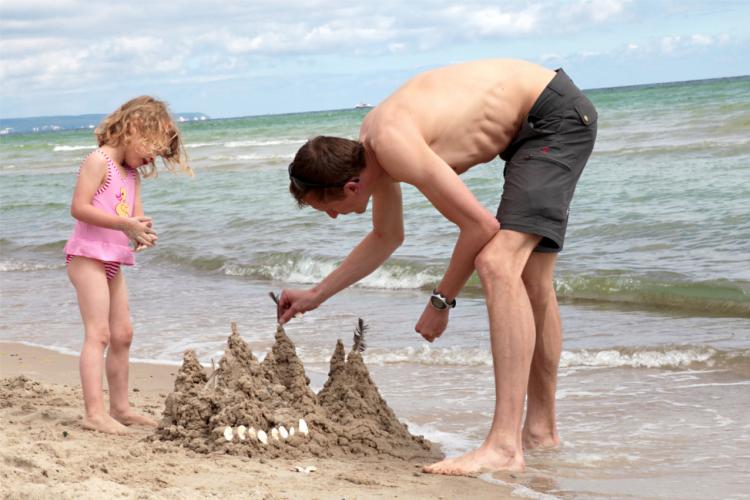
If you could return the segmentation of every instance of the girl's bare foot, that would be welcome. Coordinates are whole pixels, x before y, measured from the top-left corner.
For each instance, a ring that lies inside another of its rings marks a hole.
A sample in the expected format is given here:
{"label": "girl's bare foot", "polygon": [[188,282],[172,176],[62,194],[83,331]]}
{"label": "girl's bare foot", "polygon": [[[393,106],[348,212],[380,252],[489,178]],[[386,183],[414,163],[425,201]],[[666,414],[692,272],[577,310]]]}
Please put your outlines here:
{"label": "girl's bare foot", "polygon": [[89,416],[84,416],[82,424],[82,428],[89,430],[112,434],[125,434],[129,432],[127,428],[119,422],[108,415],[104,414],[105,415]]}
{"label": "girl's bare foot", "polygon": [[116,413],[112,412],[110,413],[113,419],[125,426],[138,425],[152,427],[157,427],[159,422],[147,416],[138,414],[131,411],[123,413]]}
{"label": "girl's bare foot", "polygon": [[475,476],[484,471],[523,471],[525,467],[523,456],[515,453],[507,454],[500,450],[496,450],[486,445],[483,445],[478,449],[458,457],[450,458],[423,468],[423,472],[435,474],[456,475]]}

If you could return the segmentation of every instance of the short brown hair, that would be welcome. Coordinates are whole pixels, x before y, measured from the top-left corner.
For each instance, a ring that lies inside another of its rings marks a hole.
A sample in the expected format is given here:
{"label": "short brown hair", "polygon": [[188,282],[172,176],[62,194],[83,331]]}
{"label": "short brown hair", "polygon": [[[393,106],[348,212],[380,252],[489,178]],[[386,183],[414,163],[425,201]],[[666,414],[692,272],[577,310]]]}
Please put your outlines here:
{"label": "short brown hair", "polygon": [[365,150],[361,142],[349,139],[325,136],[317,136],[307,141],[298,151],[289,167],[290,184],[289,189],[300,207],[308,205],[303,198],[312,192],[320,200],[335,199],[343,199],[343,186],[351,179],[359,175],[365,166]]}

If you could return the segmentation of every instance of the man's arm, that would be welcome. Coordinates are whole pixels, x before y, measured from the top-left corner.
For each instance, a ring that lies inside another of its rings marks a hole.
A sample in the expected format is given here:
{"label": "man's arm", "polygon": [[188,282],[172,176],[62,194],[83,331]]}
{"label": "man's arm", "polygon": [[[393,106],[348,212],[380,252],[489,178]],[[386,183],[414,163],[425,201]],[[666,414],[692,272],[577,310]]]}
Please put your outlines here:
{"label": "man's arm", "polygon": [[390,182],[386,179],[382,179],[372,195],[372,208],[373,228],[350,253],[339,266],[317,285],[308,290],[284,290],[279,302],[279,323],[284,324],[296,314],[306,312],[316,308],[327,299],[375,271],[401,244],[404,238],[402,204],[402,196],[399,184]]}
{"label": "man's arm", "polygon": [[402,203],[402,196],[399,183],[383,182],[372,194],[372,206],[373,229],[350,253],[340,265],[319,284],[313,288],[321,303],[340,291],[372,273],[384,263],[401,244],[404,238]]}
{"label": "man's arm", "polygon": [[[458,295],[473,271],[475,257],[485,245],[499,231],[499,224],[495,217],[482,206],[449,165],[430,149],[417,129],[407,120],[401,120],[395,127],[382,127],[377,135],[368,140],[369,146],[375,151],[378,161],[390,176],[396,180],[409,183],[417,187],[442,214],[459,227],[460,232],[447,269],[437,289],[450,300]],[[428,340],[432,340],[441,334],[447,323],[447,314],[439,313],[446,317],[443,322],[428,322],[422,325],[426,331],[419,331]]]}

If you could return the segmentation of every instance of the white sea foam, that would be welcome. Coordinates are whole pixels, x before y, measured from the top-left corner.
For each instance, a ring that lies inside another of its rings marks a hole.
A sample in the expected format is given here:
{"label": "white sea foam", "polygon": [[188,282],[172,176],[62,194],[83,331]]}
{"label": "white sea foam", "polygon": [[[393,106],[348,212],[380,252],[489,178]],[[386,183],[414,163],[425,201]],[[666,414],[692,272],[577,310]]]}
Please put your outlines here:
{"label": "white sea foam", "polygon": [[[571,369],[583,367],[606,368],[630,367],[635,368],[670,368],[684,366],[696,362],[709,362],[714,353],[711,349],[702,350],[687,349],[683,351],[673,350],[664,352],[652,351],[643,351],[627,354],[614,350],[593,351],[585,350],[572,352],[567,350],[562,352],[560,368]],[[371,365],[410,364],[442,366],[492,366],[492,357],[489,349],[458,347],[435,348],[429,345],[384,350],[369,349],[365,355],[366,362]],[[306,362],[317,363],[326,363],[330,358],[330,352],[304,352]],[[563,393],[561,397],[570,396],[592,396],[597,394],[584,391]],[[749,385],[750,382],[740,382],[733,385]],[[699,387],[698,383],[681,387]]]}
{"label": "white sea foam", "polygon": [[566,351],[562,353],[560,367],[575,367],[579,366],[598,367],[627,367],[666,368],[687,366],[695,362],[708,362],[716,352],[712,349],[705,348],[701,349],[693,349],[660,351],[656,350],[648,351],[637,351],[630,353],[624,353],[617,350],[608,350],[596,351],[584,350],[573,352]]}
{"label": "white sea foam", "polygon": [[54,145],[53,151],[57,152],[64,151],[90,150],[96,149],[96,145],[75,145],[71,146],[61,145]]}
{"label": "white sea foam", "polygon": [[235,141],[231,141],[224,143],[224,146],[228,148],[250,147],[267,146],[277,145],[294,144],[300,144],[304,143],[304,140],[292,139],[278,139],[276,140],[253,140]]}
{"label": "white sea foam", "polygon": [[512,490],[511,495],[516,497],[533,499],[538,500],[560,500],[560,497],[555,496],[539,492],[525,486],[511,483],[493,477],[491,473],[483,473],[478,478],[488,483],[508,488]]}
{"label": "white sea foam", "polygon": [[427,440],[441,445],[441,450],[448,456],[460,455],[478,447],[481,443],[473,441],[467,438],[465,434],[460,434],[442,431],[431,425],[419,425],[412,423],[407,420],[402,421],[407,425],[410,433],[414,435],[423,435]]}
{"label": "white sea foam", "polygon": [[256,154],[249,154],[237,155],[234,159],[241,160],[289,160],[293,159],[294,155],[292,154],[283,155],[277,154],[270,155]]}
{"label": "white sea foam", "polygon": [[59,269],[64,267],[64,262],[53,264],[37,262],[28,262],[9,260],[11,261],[6,261],[0,262],[0,272],[24,272]]}
{"label": "white sea foam", "polygon": [[[289,259],[283,262],[250,267],[251,268],[230,264],[224,265],[224,272],[228,275],[260,275],[266,278],[286,282],[303,284],[316,283],[320,281],[334,270],[338,266],[336,262],[310,258],[302,258],[297,260]],[[423,270],[416,273],[409,269],[394,266],[383,266],[355,285],[359,287],[381,289],[417,289],[438,281],[441,276],[428,270]]]}

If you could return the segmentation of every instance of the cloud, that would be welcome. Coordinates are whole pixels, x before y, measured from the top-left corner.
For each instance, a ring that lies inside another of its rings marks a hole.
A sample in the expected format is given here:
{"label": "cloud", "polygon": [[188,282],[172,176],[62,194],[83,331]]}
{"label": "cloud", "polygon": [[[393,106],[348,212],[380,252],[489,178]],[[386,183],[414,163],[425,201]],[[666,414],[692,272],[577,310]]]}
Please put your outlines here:
{"label": "cloud", "polygon": [[31,102],[43,95],[52,103],[60,93],[77,94],[83,99],[104,88],[145,89],[204,84],[203,92],[208,92],[210,83],[233,80],[249,84],[258,79],[279,77],[296,80],[336,73],[352,74],[375,67],[412,74],[414,69],[494,54],[533,59],[551,65],[608,53],[636,58],[640,54],[679,54],[736,44],[737,36],[724,29],[686,28],[684,33],[641,30],[641,24],[663,17],[678,5],[681,13],[689,12],[692,4],[638,0],[473,0],[428,0],[360,2],[353,0],[226,0],[219,3],[207,0],[158,2],[143,0],[89,2],[82,0],[1,0],[0,5],[0,99]]}
{"label": "cloud", "polygon": [[684,53],[707,47],[718,45],[725,45],[731,43],[731,36],[727,34],[720,34],[716,36],[701,34],[694,34],[690,35],[672,35],[662,37],[659,42],[659,46],[662,53],[669,55],[677,53]]}

